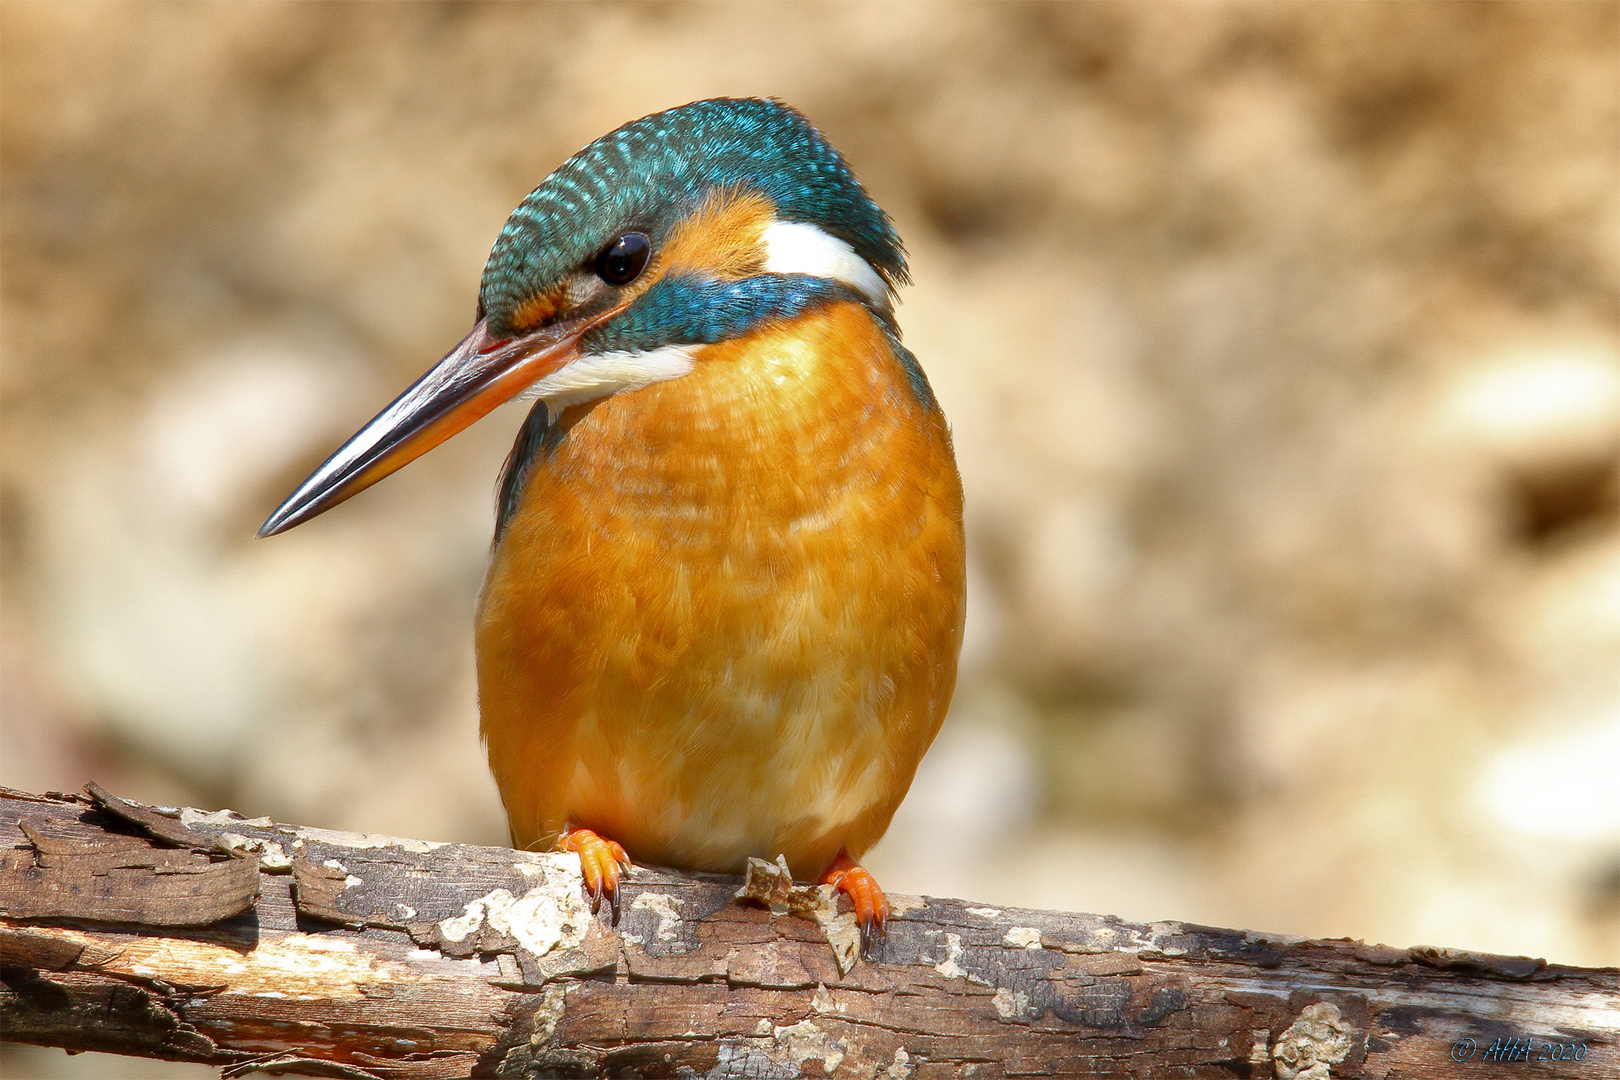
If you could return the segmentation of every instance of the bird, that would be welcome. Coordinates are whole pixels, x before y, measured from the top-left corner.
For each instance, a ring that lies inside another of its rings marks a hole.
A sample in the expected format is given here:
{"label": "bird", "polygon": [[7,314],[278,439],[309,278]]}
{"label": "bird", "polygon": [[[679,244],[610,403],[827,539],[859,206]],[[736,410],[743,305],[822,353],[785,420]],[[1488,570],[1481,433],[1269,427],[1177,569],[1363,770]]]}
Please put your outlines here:
{"label": "bird", "polygon": [[620,880],[638,864],[738,874],[750,858],[784,857],[795,879],[830,885],[849,898],[867,956],[884,935],[891,906],[861,858],[885,832],[946,715],[954,691],[965,613],[963,494],[949,427],[921,365],[903,344],[894,309],[898,287],[909,283],[908,256],[893,225],[824,134],[777,98],[711,98],[630,121],[569,157],[520,203],[498,234],[483,272],[473,328],[450,352],[330,456],[263,523],[261,538],[305,522],[409,463],[509,400],[533,400],[497,484],[495,534],[474,620],[480,729],[516,848],[577,852],[593,912],[607,897],[617,918]]}

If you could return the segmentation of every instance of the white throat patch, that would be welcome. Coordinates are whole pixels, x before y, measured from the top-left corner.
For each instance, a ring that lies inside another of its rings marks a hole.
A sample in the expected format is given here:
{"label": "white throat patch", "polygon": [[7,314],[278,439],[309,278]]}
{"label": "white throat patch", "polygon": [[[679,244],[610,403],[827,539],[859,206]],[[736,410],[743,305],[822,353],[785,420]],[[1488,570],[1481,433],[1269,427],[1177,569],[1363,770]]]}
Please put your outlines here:
{"label": "white throat patch", "polygon": [[624,390],[629,390],[682,376],[693,370],[695,354],[700,345],[670,345],[651,350],[632,352],[621,351],[579,356],[529,387],[520,397],[525,400],[544,399],[553,414],[568,406]]}
{"label": "white throat patch", "polygon": [[890,309],[889,288],[881,275],[846,242],[831,235],[813,224],[777,221],[767,226],[763,233],[766,255],[765,270],[771,273],[804,275],[834,280],[854,287],[885,311]]}

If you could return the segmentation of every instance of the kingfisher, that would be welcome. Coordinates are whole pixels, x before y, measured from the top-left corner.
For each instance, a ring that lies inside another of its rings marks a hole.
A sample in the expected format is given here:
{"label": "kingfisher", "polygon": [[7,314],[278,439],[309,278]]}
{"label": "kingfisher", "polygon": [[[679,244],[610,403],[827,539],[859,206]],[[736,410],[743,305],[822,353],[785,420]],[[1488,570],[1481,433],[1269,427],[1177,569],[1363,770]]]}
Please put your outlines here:
{"label": "kingfisher", "polygon": [[795,878],[831,885],[850,898],[868,956],[890,913],[882,889],[858,860],[884,833],[945,716],[953,693],[964,618],[965,568],[962,491],[948,426],[918,360],[904,347],[893,310],[896,289],[909,280],[905,250],[891,222],[822,133],[777,99],[704,99],[630,122],[571,156],[523,200],[500,231],[483,272],[474,325],[461,342],[326,460],[262,525],[259,537],[280,533],[353,496],[514,398],[533,401],[498,483],[496,532],[475,618],[480,727],[516,848],[575,851],[595,911],[606,896],[617,914],[619,880],[639,863],[738,874],[750,858],[784,856]]}

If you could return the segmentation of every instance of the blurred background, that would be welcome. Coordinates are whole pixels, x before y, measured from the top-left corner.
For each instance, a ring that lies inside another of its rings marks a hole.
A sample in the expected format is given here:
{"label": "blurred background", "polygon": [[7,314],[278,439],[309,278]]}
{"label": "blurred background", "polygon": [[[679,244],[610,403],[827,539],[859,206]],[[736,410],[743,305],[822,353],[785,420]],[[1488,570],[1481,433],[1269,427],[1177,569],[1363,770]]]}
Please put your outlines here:
{"label": "blurred background", "polygon": [[[952,422],[967,493],[971,588],[966,650],[953,714],[871,867],[889,890],[1408,945],[1443,944],[1590,965],[1620,964],[1620,11],[1613,3],[643,5],[9,4],[0,7],[0,694],[0,783],[38,791],[97,780],[121,794],[333,827],[502,844],[505,823],[477,741],[470,619],[492,528],[495,479],[522,415],[509,407],[338,511],[271,542],[251,539],[256,525],[312,466],[466,332],[488,246],[520,198],[573,150],[629,119],[706,95],[780,95],[821,126],[896,220],[914,258],[900,319]],[[181,1075],[171,1067],[9,1051],[6,1075]]]}

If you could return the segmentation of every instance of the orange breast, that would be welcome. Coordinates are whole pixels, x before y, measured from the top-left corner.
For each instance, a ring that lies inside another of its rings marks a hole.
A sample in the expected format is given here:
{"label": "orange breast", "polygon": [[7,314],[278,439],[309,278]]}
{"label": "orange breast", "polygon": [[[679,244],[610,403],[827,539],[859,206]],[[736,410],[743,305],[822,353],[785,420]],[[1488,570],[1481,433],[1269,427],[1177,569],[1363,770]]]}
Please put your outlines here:
{"label": "orange breast", "polygon": [[943,416],[918,401],[885,335],[860,305],[842,303],[752,337],[707,347],[689,375],[568,409],[557,446],[536,464],[491,563],[478,614],[477,654],[483,732],[517,846],[548,844],[567,822],[622,841],[634,858],[657,864],[722,871],[739,869],[747,857],[785,854],[799,877],[817,875],[843,846],[857,859],[885,830],[950,703],[961,636],[964,582],[961,489]]}

